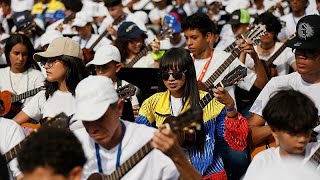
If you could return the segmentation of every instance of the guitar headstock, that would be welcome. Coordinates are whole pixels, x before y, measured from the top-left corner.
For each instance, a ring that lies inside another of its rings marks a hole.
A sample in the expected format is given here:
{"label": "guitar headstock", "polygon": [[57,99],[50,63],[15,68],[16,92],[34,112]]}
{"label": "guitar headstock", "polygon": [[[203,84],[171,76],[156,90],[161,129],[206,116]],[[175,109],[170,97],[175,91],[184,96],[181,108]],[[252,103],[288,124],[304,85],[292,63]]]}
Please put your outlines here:
{"label": "guitar headstock", "polygon": [[127,84],[127,85],[120,87],[116,90],[119,97],[119,98],[124,99],[128,99],[132,96],[135,95],[136,88],[135,86],[131,84]]}
{"label": "guitar headstock", "polygon": [[176,117],[171,116],[164,121],[164,123],[168,123],[170,127],[173,132],[184,131],[186,132],[191,130],[192,129],[200,130],[202,127],[201,126],[203,119],[203,114],[202,109],[198,108],[191,108],[182,114]]}
{"label": "guitar headstock", "polygon": [[254,25],[252,25],[249,29],[244,32],[242,38],[243,38],[247,41],[249,40],[253,42],[254,43],[255,43],[259,42],[261,37],[266,31],[266,25],[258,24]]}
{"label": "guitar headstock", "polygon": [[112,23],[112,25],[117,25],[126,19],[127,14],[123,13],[115,19]]}
{"label": "guitar headstock", "polygon": [[247,75],[247,68],[240,65],[238,66],[226,75],[221,82],[225,87],[230,86],[236,84],[241,80]]}
{"label": "guitar headstock", "polygon": [[44,123],[39,127],[41,128],[50,127],[54,127],[66,129],[69,128],[70,120],[71,118],[64,113],[63,112],[53,117],[47,117],[44,121]]}
{"label": "guitar headstock", "polygon": [[159,41],[169,37],[174,33],[174,31],[171,26],[167,25],[163,27],[160,33],[157,37]]}

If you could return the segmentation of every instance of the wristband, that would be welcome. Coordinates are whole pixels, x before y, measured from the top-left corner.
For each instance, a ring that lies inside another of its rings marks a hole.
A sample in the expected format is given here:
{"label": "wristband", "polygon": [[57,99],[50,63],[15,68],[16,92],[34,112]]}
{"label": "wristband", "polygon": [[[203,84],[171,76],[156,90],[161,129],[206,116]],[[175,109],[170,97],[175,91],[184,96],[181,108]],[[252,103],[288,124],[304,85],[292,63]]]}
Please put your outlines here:
{"label": "wristband", "polygon": [[228,112],[232,112],[232,111],[236,110],[235,107],[230,107],[232,108],[226,108],[227,113]]}

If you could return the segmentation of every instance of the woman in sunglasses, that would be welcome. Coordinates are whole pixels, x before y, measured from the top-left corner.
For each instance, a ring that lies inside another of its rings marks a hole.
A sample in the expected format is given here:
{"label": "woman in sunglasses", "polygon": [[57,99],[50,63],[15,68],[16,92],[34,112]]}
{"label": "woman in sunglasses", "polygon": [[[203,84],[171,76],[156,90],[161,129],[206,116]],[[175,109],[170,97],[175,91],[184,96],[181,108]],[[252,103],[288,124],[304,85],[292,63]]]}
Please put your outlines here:
{"label": "woman in sunglasses", "polygon": [[[227,179],[227,177],[219,151],[221,151],[218,142],[226,142],[232,149],[243,150],[246,146],[246,139],[248,132],[248,126],[247,121],[234,107],[234,101],[225,89],[221,88],[214,89],[214,98],[203,109],[203,128],[192,135],[184,133],[178,135],[178,141],[182,144],[186,154],[191,163],[201,174],[206,179]],[[187,50],[180,48],[172,48],[166,52],[160,61],[160,69],[162,80],[160,87],[164,92],[157,93],[144,101],[138,115],[136,122],[142,124],[155,127],[160,127],[169,116],[177,116],[190,108],[199,107],[198,102],[208,93],[198,90],[195,69],[192,58]],[[173,160],[177,166],[180,166],[178,157],[185,157],[181,154],[182,150],[172,153],[167,153]],[[183,171],[179,173],[183,176]]]}
{"label": "woman in sunglasses", "polygon": [[82,51],[77,43],[69,38],[63,37],[55,39],[50,43],[48,49],[44,52],[34,54],[34,59],[43,63],[46,70],[47,77],[45,81],[45,91],[41,91],[33,97],[30,101],[22,110],[22,111],[13,118],[17,123],[21,124],[27,122],[31,119],[38,121],[47,117],[53,117],[63,112],[68,116],[74,115],[75,109],[75,100],[74,98],[76,85],[84,78],[88,75],[82,60]]}

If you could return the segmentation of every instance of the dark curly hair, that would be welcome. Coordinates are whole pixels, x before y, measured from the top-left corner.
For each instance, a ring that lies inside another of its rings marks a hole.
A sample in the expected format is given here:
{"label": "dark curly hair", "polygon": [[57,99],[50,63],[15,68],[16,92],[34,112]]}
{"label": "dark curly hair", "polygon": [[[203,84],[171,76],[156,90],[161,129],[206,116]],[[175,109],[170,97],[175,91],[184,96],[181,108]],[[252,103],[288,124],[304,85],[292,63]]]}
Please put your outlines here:
{"label": "dark curly hair", "polygon": [[271,13],[267,12],[260,14],[256,19],[255,18],[254,24],[262,24],[266,25],[266,30],[269,32],[271,32],[275,33],[275,40],[277,40],[277,36],[280,31],[281,31],[282,27],[282,26],[279,19]]}
{"label": "dark curly hair", "polygon": [[271,98],[265,107],[262,114],[265,119],[272,129],[286,132],[290,134],[304,134],[312,130],[317,124],[319,122],[318,111],[313,101],[306,95],[298,91],[294,90],[280,90]]}
{"label": "dark curly hair", "polygon": [[[65,78],[66,80],[66,85],[68,89],[68,91],[72,93],[72,95],[75,95],[75,89],[77,85],[80,81],[88,76],[88,72],[82,60],[78,58],[70,56],[64,55],[57,57],[67,68],[67,73]],[[45,83],[46,90],[45,94],[47,100],[54,92],[59,89],[58,84],[58,82],[50,82],[46,80]]]}
{"label": "dark curly hair", "polygon": [[6,42],[6,44],[4,48],[4,51],[7,62],[7,66],[11,66],[10,57],[10,53],[13,47],[18,44],[22,44],[27,47],[28,53],[27,61],[25,65],[25,70],[29,70],[27,69],[32,68],[39,70],[40,70],[40,68],[38,64],[33,60],[33,55],[35,51],[31,42],[29,38],[26,36],[22,34],[14,34],[10,36]]}
{"label": "dark curly hair", "polygon": [[40,128],[37,132],[30,135],[30,136],[22,146],[20,153],[18,153],[18,157],[19,168],[23,173],[27,172],[29,173],[33,172],[36,168],[41,167],[48,167],[53,169],[54,173],[64,175],[66,178],[70,172],[73,168],[78,166],[83,167],[86,162],[86,158],[80,142],[74,134],[70,130],[53,127],[46,127],[44,128]]}
{"label": "dark curly hair", "polygon": [[187,17],[182,23],[181,26],[183,31],[185,31],[189,29],[193,30],[198,29],[204,37],[208,33],[218,34],[217,33],[217,28],[213,22],[209,17],[207,14],[198,12],[192,15]]}

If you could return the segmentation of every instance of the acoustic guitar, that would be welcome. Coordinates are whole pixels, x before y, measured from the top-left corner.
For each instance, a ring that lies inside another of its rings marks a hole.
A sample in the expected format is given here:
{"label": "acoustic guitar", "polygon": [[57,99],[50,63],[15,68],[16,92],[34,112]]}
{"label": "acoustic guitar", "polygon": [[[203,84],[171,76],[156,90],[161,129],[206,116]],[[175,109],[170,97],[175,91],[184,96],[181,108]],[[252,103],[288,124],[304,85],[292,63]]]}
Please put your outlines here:
{"label": "acoustic guitar", "polygon": [[[134,66],[141,58],[141,57],[145,56],[148,52],[152,50],[151,45],[149,44],[139,52],[129,63],[125,65],[125,67],[130,68]],[[169,26],[164,26],[162,30],[158,36],[157,37],[158,40],[160,41],[166,38],[171,36],[173,33],[173,29]]]}
{"label": "acoustic guitar", "polygon": [[274,139],[272,135],[269,135],[267,139],[261,143],[260,143],[257,145],[252,147],[251,150],[251,155],[250,153],[251,159],[253,159],[255,155],[264,150],[268,149],[272,147],[276,147],[275,139]]}
{"label": "acoustic guitar", "polygon": [[18,95],[14,95],[10,92],[8,91],[4,91],[0,93],[0,100],[2,100],[3,104],[4,105],[2,105],[4,109],[0,116],[4,116],[10,112],[10,110],[12,110],[16,113],[17,113],[21,110],[20,105],[17,105],[15,104],[22,100],[35,95],[42,90],[43,90],[46,88],[42,86],[43,87],[36,88],[34,89]]}
{"label": "acoustic guitar", "polygon": [[[108,36],[109,36],[109,33],[107,28],[106,30],[104,30],[94,42],[87,50],[87,48],[83,48],[82,50],[83,52],[84,60],[85,64],[86,64],[92,60],[93,58],[93,50],[98,43],[100,42],[103,37]],[[127,14],[123,13],[123,14],[117,17],[112,23],[113,27],[114,26],[119,24],[126,19]]]}
{"label": "acoustic guitar", "polygon": [[[241,51],[242,50],[238,47],[234,46],[234,48],[231,53],[231,54],[219,67],[208,79],[208,80],[203,83],[198,87],[204,87],[201,89],[208,91],[208,88],[212,88],[214,85],[214,83],[232,62],[240,55]],[[247,40],[248,41],[249,40],[256,43],[257,42],[259,41],[262,35],[266,32],[265,25],[258,24],[260,25],[255,25],[253,26],[243,34],[243,39]]]}
{"label": "acoustic guitar", "polygon": [[[195,133],[203,128],[201,125],[203,120],[202,109],[214,98],[213,91],[211,91],[198,102],[197,107],[192,108],[188,110],[182,114],[176,117],[170,116],[164,120],[176,134],[180,132],[188,132],[192,131]],[[141,148],[132,156],[126,161],[117,168],[114,172],[109,175],[105,175],[100,173],[94,173],[89,176],[88,180],[113,180],[120,179],[128,172],[146,156],[153,148],[151,145],[151,140]],[[218,86],[228,86],[232,85],[242,79],[246,74],[246,68],[242,67],[243,66],[239,66],[230,72]]]}
{"label": "acoustic guitar", "polygon": [[[53,127],[63,128],[67,128],[69,127],[69,123],[71,118],[69,117],[64,113],[60,113],[60,114],[52,118],[48,117],[47,119],[46,117],[45,123],[40,127],[42,128],[50,126]],[[29,136],[27,137],[15,146],[3,155],[3,156],[6,161],[6,163],[9,163],[12,159],[16,158],[18,154],[21,150],[22,146],[26,141],[29,137]],[[32,136],[32,135],[33,134],[29,135]],[[34,131],[33,133],[35,133]]]}

